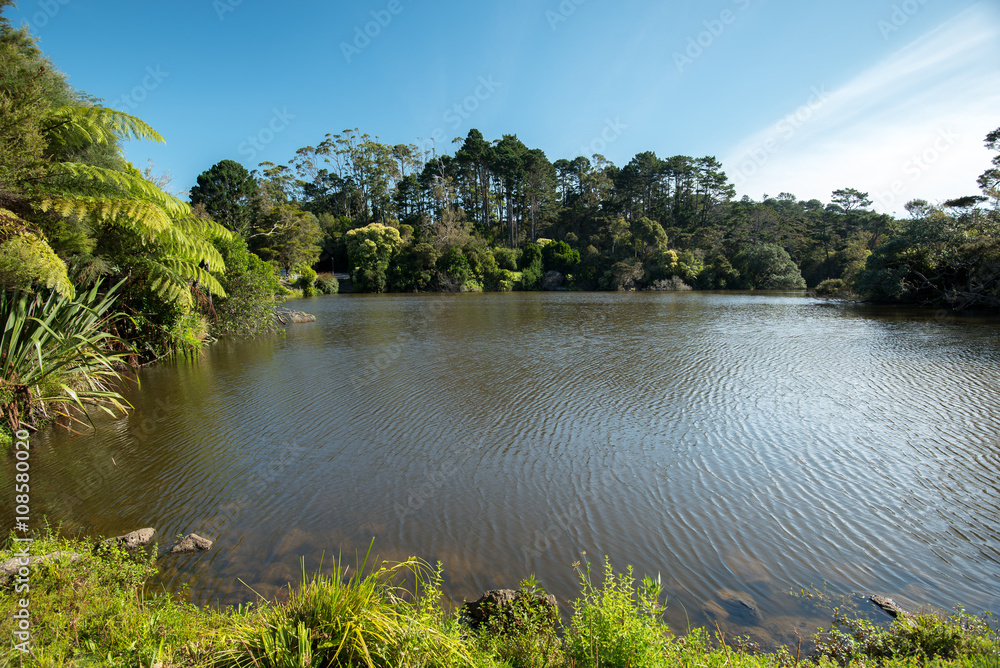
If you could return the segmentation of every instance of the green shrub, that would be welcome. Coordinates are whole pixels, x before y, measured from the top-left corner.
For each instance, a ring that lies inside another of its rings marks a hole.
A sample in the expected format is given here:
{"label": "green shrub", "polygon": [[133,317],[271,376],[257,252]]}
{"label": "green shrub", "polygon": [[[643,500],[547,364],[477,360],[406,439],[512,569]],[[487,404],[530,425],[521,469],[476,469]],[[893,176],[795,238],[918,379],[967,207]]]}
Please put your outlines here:
{"label": "green shrub", "polygon": [[[16,599],[25,596],[10,589],[0,592],[0,635],[6,640],[0,648],[0,666],[104,666],[203,665],[199,648],[217,617],[188,604],[181,603],[167,594],[143,593],[144,583],[156,570],[154,566],[155,550],[131,554],[116,546],[95,552],[87,541],[62,539],[48,530],[36,536],[30,548],[33,557],[65,551],[79,555],[75,562],[65,557],[41,566],[34,565],[30,583],[31,654],[22,654],[11,641],[17,623],[7,611],[13,612]],[[13,549],[0,550],[0,563],[13,556]]]}
{"label": "green shrub", "polygon": [[984,619],[960,611],[954,614],[928,613],[898,616],[886,630],[867,620],[837,616],[833,628],[827,633],[816,637],[816,660],[833,660],[841,666],[858,665],[881,665],[888,660],[917,660],[923,663],[932,660],[970,660],[965,665],[1000,665],[1000,638]]}
{"label": "green shrub", "polygon": [[320,293],[325,295],[336,294],[339,292],[339,281],[330,273],[318,275],[315,282],[315,287]]}
{"label": "green shrub", "polygon": [[564,658],[561,639],[559,633],[562,627],[557,611],[538,600],[546,594],[533,577],[519,583],[519,598],[502,614],[494,614],[474,635],[475,643],[480,651],[501,661],[506,665],[528,668],[543,668],[561,663]]}
{"label": "green shrub", "polygon": [[248,249],[246,242],[237,236],[230,240],[218,240],[214,242],[224,259],[227,271],[218,278],[226,291],[227,296],[216,300],[214,306],[216,316],[215,331],[218,336],[249,336],[273,330],[273,314],[276,294],[287,294],[287,290],[281,286],[273,265],[262,260]]}
{"label": "green shrub", "polygon": [[295,287],[305,290],[312,287],[317,277],[317,272],[309,266],[305,265],[300,265],[292,271],[300,275],[295,284]]}
{"label": "green shrub", "polygon": [[772,290],[784,290],[805,289],[806,283],[800,271],[784,248],[775,244],[755,244],[740,251],[733,259],[732,264],[748,282],[751,289]]}
{"label": "green shrub", "polygon": [[[368,557],[355,568],[349,568],[340,560],[335,561],[332,576],[317,574],[307,580],[303,566],[303,584],[291,593],[287,602],[281,605],[264,604],[234,617],[232,628],[226,629],[219,643],[226,647],[217,654],[217,664],[236,667],[277,666],[335,666],[470,665],[473,660],[455,626],[443,623],[440,614],[440,567],[434,573],[416,558],[394,564],[384,562],[375,570],[367,569]],[[399,581],[406,576],[414,578],[416,583],[412,592],[403,591]]]}
{"label": "green shrub", "polygon": [[582,593],[581,597],[572,603],[573,611],[570,630],[566,642],[568,656],[579,665],[633,668],[664,665],[664,658],[668,643],[669,630],[660,620],[661,611],[658,600],[661,590],[659,582],[646,577],[640,587],[636,588],[631,567],[623,574],[616,574],[605,556],[604,581],[596,587],[591,580],[591,564],[587,561],[585,569],[580,569],[579,562],[575,565],[579,574]]}
{"label": "green shrub", "polygon": [[821,282],[814,290],[816,296],[820,297],[837,298],[847,299],[854,295],[850,285],[846,280],[839,279],[828,279]]}
{"label": "green shrub", "polygon": [[501,269],[505,269],[512,272],[517,271],[518,257],[519,254],[517,250],[503,247],[498,247],[493,249],[493,255],[498,265]]}

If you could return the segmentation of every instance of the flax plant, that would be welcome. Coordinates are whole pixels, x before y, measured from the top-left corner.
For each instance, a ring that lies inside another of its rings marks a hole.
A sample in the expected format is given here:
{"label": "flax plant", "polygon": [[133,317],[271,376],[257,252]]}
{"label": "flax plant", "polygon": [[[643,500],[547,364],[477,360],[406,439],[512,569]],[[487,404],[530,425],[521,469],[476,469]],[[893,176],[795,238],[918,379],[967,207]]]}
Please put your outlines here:
{"label": "flax plant", "polygon": [[112,312],[115,292],[121,282],[101,296],[99,283],[75,299],[54,292],[47,296],[19,291],[0,291],[0,419],[11,434],[25,427],[34,428],[38,421],[59,417],[65,418],[65,425],[80,421],[79,415],[90,420],[89,409],[97,409],[114,417],[131,407],[118,390],[122,377],[121,370],[130,351],[129,346],[112,332],[117,321],[128,316]]}

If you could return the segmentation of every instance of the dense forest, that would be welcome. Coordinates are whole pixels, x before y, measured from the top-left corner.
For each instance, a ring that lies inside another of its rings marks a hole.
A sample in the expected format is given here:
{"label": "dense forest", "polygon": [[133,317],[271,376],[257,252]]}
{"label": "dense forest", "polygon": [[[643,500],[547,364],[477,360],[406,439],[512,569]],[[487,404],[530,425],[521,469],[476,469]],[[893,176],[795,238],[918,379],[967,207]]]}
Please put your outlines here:
{"label": "dense forest", "polygon": [[[301,147],[285,166],[262,162],[259,174],[226,159],[201,174],[190,196],[195,208],[247,241],[254,254],[289,271],[301,267],[350,272],[357,290],[377,292],[579,289],[583,290],[796,289],[819,286],[821,292],[845,294],[855,291],[870,299],[963,308],[973,306],[998,307],[998,160],[978,181],[984,195],[961,197],[936,206],[920,199],[907,203],[907,220],[875,212],[868,194],[849,187],[832,192],[830,202],[802,201],[787,192],[757,202],[745,196],[740,199],[715,157],[660,156],[643,151],[620,168],[599,155],[550,161],[542,150],[529,148],[513,134],[489,141],[475,128],[456,140],[454,154],[421,151],[416,145],[389,145],[355,129],[325,136],[316,146]],[[989,147],[998,150],[998,131],[986,137]]]}
{"label": "dense forest", "polygon": [[[621,168],[598,155],[550,161],[541,150],[528,148],[513,134],[490,142],[475,128],[457,140],[454,155],[421,152],[416,145],[387,145],[356,129],[326,136],[318,145],[300,148],[286,166],[262,162],[259,175],[228,159],[203,172],[190,195],[194,206],[248,241],[257,256],[290,270],[300,264],[348,272],[363,291],[489,290],[574,288],[588,290],[657,289],[790,289],[814,287],[828,281],[839,291],[855,286],[874,299],[964,306],[999,306],[996,280],[997,164],[981,176],[979,184],[986,196],[963,197],[935,206],[918,199],[907,204],[908,220],[874,212],[868,194],[849,187],[832,192],[830,203],[803,201],[786,192],[760,202],[735,198],[735,190],[715,157],[659,157],[653,152],[642,152]],[[996,131],[986,139],[991,148],[998,149]]]}
{"label": "dense forest", "polygon": [[[297,286],[305,295],[336,290],[336,280],[316,272],[350,273],[355,291],[380,292],[554,290],[817,289],[819,293],[954,308],[1000,308],[1000,154],[978,180],[981,193],[938,204],[917,200],[908,203],[906,220],[875,212],[867,193],[845,187],[832,193],[829,202],[802,201],[787,192],[758,201],[739,196],[715,157],[660,156],[649,150],[618,167],[600,155],[552,159],[510,134],[491,140],[475,129],[454,141],[453,152],[424,151],[413,144],[388,145],[357,129],[331,134],[295,152],[285,164],[261,163],[254,172],[229,158],[207,167],[190,189],[189,202],[168,192],[168,182],[124,159],[123,141],[163,139],[146,123],[72,87],[45,57],[26,28],[16,28],[0,13],[0,318],[4,321],[0,410],[11,433],[46,412],[46,406],[95,403],[117,411],[120,397],[101,378],[112,368],[199,346],[215,337],[257,333],[273,327],[275,301]],[[1000,128],[986,136],[987,146],[1000,153]],[[279,282],[282,270],[297,278],[295,287]]]}

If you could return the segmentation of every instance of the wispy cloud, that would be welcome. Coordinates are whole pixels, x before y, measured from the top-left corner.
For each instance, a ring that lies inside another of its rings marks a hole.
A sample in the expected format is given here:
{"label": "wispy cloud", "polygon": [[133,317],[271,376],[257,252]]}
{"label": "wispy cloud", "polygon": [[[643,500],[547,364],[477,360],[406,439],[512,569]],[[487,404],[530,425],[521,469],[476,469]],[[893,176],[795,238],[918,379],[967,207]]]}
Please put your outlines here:
{"label": "wispy cloud", "polygon": [[800,197],[827,200],[834,188],[853,187],[870,193],[880,211],[903,212],[903,205],[913,197],[936,201],[976,192],[975,178],[987,167],[990,157],[982,143],[986,133],[1000,125],[1000,22],[996,11],[982,4],[965,11],[827,94],[820,83],[803,93],[802,106],[733,147],[722,161],[740,193],[757,198],[789,191]]}

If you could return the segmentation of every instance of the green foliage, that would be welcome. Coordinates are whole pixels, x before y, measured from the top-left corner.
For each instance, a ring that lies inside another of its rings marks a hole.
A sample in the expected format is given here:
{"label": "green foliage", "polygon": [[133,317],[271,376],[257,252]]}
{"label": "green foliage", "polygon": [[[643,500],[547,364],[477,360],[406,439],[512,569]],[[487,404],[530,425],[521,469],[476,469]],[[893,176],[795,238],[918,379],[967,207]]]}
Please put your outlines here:
{"label": "green foliage", "polygon": [[486,624],[477,630],[473,638],[479,651],[495,657],[505,665],[516,666],[522,668],[545,668],[562,663],[564,659],[563,645],[560,633],[562,627],[557,610],[545,605],[539,597],[544,597],[545,593],[533,576],[519,583],[518,597],[510,607],[503,611],[493,611]]}
{"label": "green foliage", "polygon": [[[303,584],[292,593],[287,603],[280,606],[262,605],[234,618],[233,628],[227,629],[220,636],[222,649],[218,654],[217,661],[239,668],[262,666],[351,666],[446,665],[463,666],[472,664],[472,658],[454,627],[442,624],[437,612],[440,576],[415,559],[395,564],[382,563],[377,569],[368,570],[368,557],[354,569],[347,568],[340,559],[334,562],[332,576],[317,574],[306,580],[303,565]],[[410,575],[417,582],[409,604],[403,600],[400,580],[403,575]]]}
{"label": "green foliage", "polygon": [[528,244],[522,250],[518,263],[518,267],[522,275],[518,287],[523,290],[533,290],[539,288],[544,271],[542,252],[542,247],[537,244]]}
{"label": "green foliage", "polygon": [[805,289],[806,284],[799,270],[785,249],[775,244],[758,244],[744,249],[733,259],[733,264],[740,272],[751,289],[774,290],[784,290]]}
{"label": "green foliage", "polygon": [[573,249],[564,241],[548,243],[543,249],[542,253],[543,259],[543,265],[546,271],[557,271],[565,275],[573,273],[581,262],[580,253]]}
{"label": "green foliage", "polygon": [[331,274],[321,274],[317,276],[315,283],[315,287],[319,293],[324,295],[337,294],[339,291],[339,280]]}
{"label": "green foliage", "polygon": [[430,244],[422,242],[405,247],[395,259],[392,265],[392,284],[395,289],[406,292],[420,292],[428,290],[437,285],[437,263],[440,258],[439,252]]}
{"label": "green foliage", "polygon": [[388,266],[403,245],[398,230],[377,223],[373,223],[365,227],[349,231],[345,236],[351,268],[352,279],[356,288],[361,291],[378,293],[387,291],[388,285]]}
{"label": "green foliage", "polygon": [[658,600],[661,590],[659,582],[646,577],[641,586],[636,587],[630,567],[626,573],[616,574],[605,557],[604,580],[599,586],[592,583],[591,564],[585,560],[586,566],[582,568],[576,564],[582,591],[581,597],[573,602],[573,614],[567,644],[567,655],[579,665],[589,665],[626,668],[664,665],[664,657],[669,639],[669,630],[660,620],[661,610]]}
{"label": "green foliage", "polygon": [[972,306],[1000,308],[1000,231],[990,215],[979,212],[951,215],[941,210],[928,207],[920,216],[908,222],[898,236],[875,249],[857,279],[858,291],[867,299],[879,302],[899,302],[960,309]]}
{"label": "green foliage", "polygon": [[817,637],[817,658],[831,660],[842,666],[857,665],[889,665],[893,661],[917,660],[922,663],[933,660],[962,660],[962,665],[980,665],[1000,664],[1000,638],[984,619],[959,612],[954,614],[926,613],[912,616],[904,615],[897,617],[887,630],[864,619],[849,618],[838,615],[831,630]]}
{"label": "green foliage", "polygon": [[312,288],[318,275],[316,271],[307,265],[299,265],[293,269],[293,273],[300,274],[295,284],[297,287],[304,290],[308,288]]}
{"label": "green foliage", "polygon": [[[0,664],[37,668],[60,665],[72,668],[95,665],[126,668],[133,666],[247,667],[356,666],[394,668],[398,666],[568,668],[593,668],[619,666],[661,666],[665,668],[773,668],[853,666],[857,668],[979,668],[995,666],[1000,658],[1000,641],[984,620],[966,615],[923,615],[894,623],[889,629],[838,617],[835,629],[818,637],[816,657],[798,657],[783,648],[772,654],[760,654],[726,644],[703,629],[689,629],[684,637],[674,637],[660,621],[660,582],[647,577],[637,586],[629,571],[618,575],[605,565],[603,584],[591,583],[590,567],[580,570],[581,597],[571,603],[574,612],[569,629],[563,626],[557,613],[534,597],[544,593],[533,577],[520,583],[520,595],[513,606],[473,632],[448,611],[441,592],[442,569],[412,558],[400,563],[383,562],[369,555],[350,568],[341,559],[315,575],[306,576],[277,602],[264,601],[214,612],[183,603],[179,597],[147,590],[144,583],[155,571],[156,548],[130,555],[118,547],[93,548],[93,543],[81,539],[65,540],[48,530],[31,543],[31,555],[66,553],[46,564],[34,563],[31,584],[31,654],[20,654],[9,641],[0,650]],[[0,634],[10,639],[18,621],[12,615],[24,595],[7,586],[0,589]],[[0,563],[14,556],[12,543],[0,553]]]}
{"label": "green foliage", "polygon": [[[111,668],[159,665],[206,665],[201,648],[205,636],[212,631],[214,616],[193,606],[180,603],[168,594],[144,593],[144,583],[155,571],[155,552],[130,554],[115,545],[95,551],[90,543],[59,538],[51,530],[35,537],[30,549],[34,556],[61,552],[68,555],[40,567],[34,565],[30,585],[31,653],[25,655],[15,649],[11,640],[18,623],[12,617],[16,599],[26,596],[11,589],[0,592],[0,633],[7,640],[0,649],[0,664],[38,667],[99,665]],[[13,549],[0,550],[0,562],[11,558]],[[72,553],[78,555],[76,562],[67,557]],[[9,543],[21,547],[25,543]]]}
{"label": "green foliage", "polygon": [[116,286],[103,295],[99,293],[100,283],[74,301],[55,292],[48,297],[15,291],[0,291],[0,323],[3,327],[0,348],[0,415],[12,434],[25,425],[34,424],[36,418],[46,419],[57,415],[76,420],[71,411],[72,406],[87,416],[89,408],[97,408],[113,416],[125,412],[127,403],[116,389],[121,378],[118,371],[129,350],[123,341],[112,333],[124,316],[113,313]]}
{"label": "green foliage", "polygon": [[517,261],[517,269],[523,271],[537,264],[540,268],[543,260],[542,253],[542,246],[536,243],[527,245],[523,248]]}
{"label": "green foliage", "polygon": [[296,205],[283,203],[270,208],[257,219],[252,233],[248,236],[251,249],[263,259],[274,262],[287,269],[300,265],[314,265],[321,255],[322,249],[319,243],[323,237],[318,220],[312,213],[299,209]]}
{"label": "green foliage", "polygon": [[448,291],[466,291],[468,284],[474,280],[474,274],[467,257],[461,248],[453,247],[445,252],[438,261],[437,266],[441,276],[442,288]]}
{"label": "green foliage", "polygon": [[237,236],[226,239],[217,239],[215,243],[226,264],[226,271],[218,277],[226,292],[226,297],[215,300],[214,309],[216,314],[215,331],[220,336],[251,336],[274,330],[274,319],[275,295],[280,285],[273,266],[250,252],[245,241]]}
{"label": "green foliage", "polygon": [[227,159],[219,162],[198,176],[197,183],[190,191],[191,205],[201,205],[209,216],[243,238],[247,238],[255,215],[254,207],[258,192],[256,181],[251,173],[239,163]]}
{"label": "green foliage", "polygon": [[[34,285],[38,284],[68,297],[73,297],[75,291],[67,273],[67,266],[55,253],[46,241],[35,234],[27,232],[0,243],[0,288],[31,289]],[[8,212],[0,208],[0,218],[4,217]]]}
{"label": "green foliage", "polygon": [[850,284],[846,281],[842,279],[827,279],[816,286],[815,291],[816,296],[845,299],[850,298],[853,294]]}
{"label": "green foliage", "polygon": [[519,253],[514,249],[501,247],[493,248],[493,254],[499,268],[513,272],[518,270]]}

